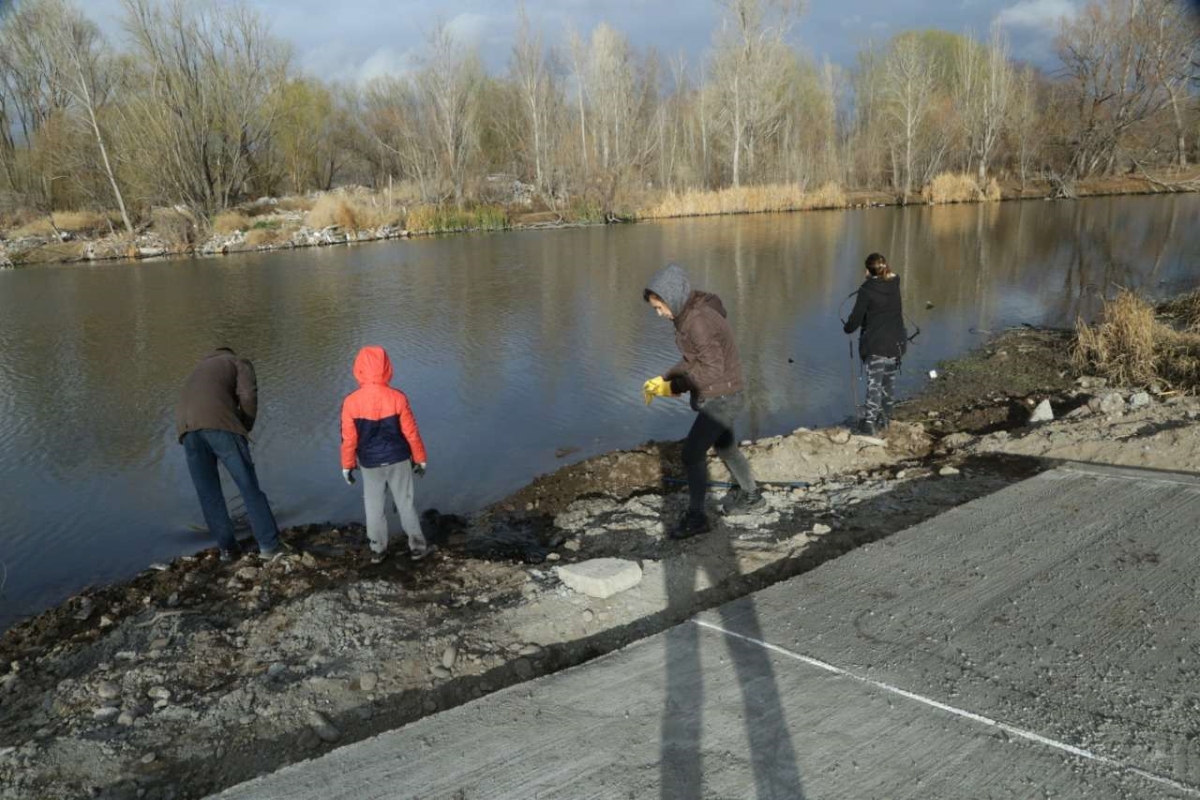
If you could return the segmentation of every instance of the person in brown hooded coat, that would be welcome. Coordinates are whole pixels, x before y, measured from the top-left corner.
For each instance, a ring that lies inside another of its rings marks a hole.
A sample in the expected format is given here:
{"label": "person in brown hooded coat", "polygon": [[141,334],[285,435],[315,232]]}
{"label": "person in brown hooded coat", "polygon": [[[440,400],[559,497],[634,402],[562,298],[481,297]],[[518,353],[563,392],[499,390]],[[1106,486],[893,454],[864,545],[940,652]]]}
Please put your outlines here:
{"label": "person in brown hooded coat", "polygon": [[690,393],[691,406],[698,414],[685,440],[682,455],[689,488],[689,507],[669,535],[673,538],[684,538],[707,532],[709,528],[705,505],[708,480],[706,453],[713,446],[738,484],[721,500],[724,513],[750,513],[761,510],[766,504],[754,481],[748,461],[738,448],[733,424],[744,403],[744,382],[740,360],[725,308],[717,295],[692,289],[687,273],[678,264],[669,264],[651,278],[642,296],[660,316],[673,322],[681,360],[662,375],[674,394]]}

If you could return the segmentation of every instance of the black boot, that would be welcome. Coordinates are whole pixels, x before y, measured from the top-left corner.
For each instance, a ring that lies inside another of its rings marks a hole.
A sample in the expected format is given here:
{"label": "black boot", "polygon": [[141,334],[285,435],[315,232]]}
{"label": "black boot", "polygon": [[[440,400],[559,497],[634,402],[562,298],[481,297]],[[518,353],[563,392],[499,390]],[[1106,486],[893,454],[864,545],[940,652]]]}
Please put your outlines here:
{"label": "black boot", "polygon": [[760,491],[756,489],[750,492],[745,492],[739,487],[735,486],[721,499],[721,507],[724,514],[729,515],[757,513],[766,509],[767,504]]}
{"label": "black boot", "polygon": [[863,418],[858,423],[854,431],[857,435],[875,437],[877,432],[877,427],[874,421],[867,418]]}
{"label": "black boot", "polygon": [[688,509],[680,518],[676,526],[668,532],[668,537],[672,539],[685,539],[708,532],[710,528],[707,516],[703,511],[695,511]]}

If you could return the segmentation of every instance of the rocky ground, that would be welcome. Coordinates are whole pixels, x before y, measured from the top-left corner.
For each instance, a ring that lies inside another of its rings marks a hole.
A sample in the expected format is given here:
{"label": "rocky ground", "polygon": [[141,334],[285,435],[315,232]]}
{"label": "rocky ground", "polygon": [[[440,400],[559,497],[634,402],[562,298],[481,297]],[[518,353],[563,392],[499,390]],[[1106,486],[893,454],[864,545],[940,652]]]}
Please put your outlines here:
{"label": "rocky ground", "polygon": [[746,450],[765,485],[768,507],[762,514],[720,518],[712,533],[682,542],[662,535],[686,503],[678,481],[676,444],[653,444],[571,465],[469,519],[427,514],[428,529],[441,548],[435,557],[414,564],[402,552],[380,565],[368,565],[362,527],[306,526],[284,534],[297,552],[265,566],[252,559],[221,565],[211,551],[151,568],[130,583],[82,595],[9,631],[0,640],[0,798],[197,798],[229,785],[530,678],[574,665],[676,623],[699,610],[735,598],[1035,473],[1051,459],[1073,459],[1192,471],[1200,469],[1200,401],[1193,397],[1116,389],[1070,375],[1060,334],[1016,330],[942,371],[945,377],[904,409],[884,440],[854,436],[844,429],[804,430],[754,443]]}

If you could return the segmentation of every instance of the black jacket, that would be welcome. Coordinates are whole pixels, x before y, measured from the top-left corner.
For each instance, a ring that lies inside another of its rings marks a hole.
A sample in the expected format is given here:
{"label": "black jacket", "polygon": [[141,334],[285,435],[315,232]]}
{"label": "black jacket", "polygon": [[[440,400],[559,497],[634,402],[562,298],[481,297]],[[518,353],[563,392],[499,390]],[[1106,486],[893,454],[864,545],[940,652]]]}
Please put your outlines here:
{"label": "black jacket", "polygon": [[899,277],[886,278],[867,278],[858,291],[855,304],[848,320],[844,326],[844,332],[850,334],[861,327],[859,348],[861,359],[866,360],[873,356],[901,358],[906,350],[907,334],[904,324]]}

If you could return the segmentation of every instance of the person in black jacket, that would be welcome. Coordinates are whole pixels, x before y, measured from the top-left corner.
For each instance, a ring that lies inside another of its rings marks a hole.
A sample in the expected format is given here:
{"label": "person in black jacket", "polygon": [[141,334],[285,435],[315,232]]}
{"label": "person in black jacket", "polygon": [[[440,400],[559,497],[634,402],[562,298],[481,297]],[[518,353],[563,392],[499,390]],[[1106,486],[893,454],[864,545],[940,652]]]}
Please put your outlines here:
{"label": "person in black jacket", "polygon": [[861,328],[859,351],[867,370],[868,386],[863,417],[858,431],[871,436],[885,429],[889,423],[894,401],[893,396],[894,379],[905,351],[908,339],[904,324],[899,277],[891,271],[883,255],[873,252],[866,260],[866,279],[857,292],[857,298],[849,318],[844,325],[844,332],[850,334]]}

